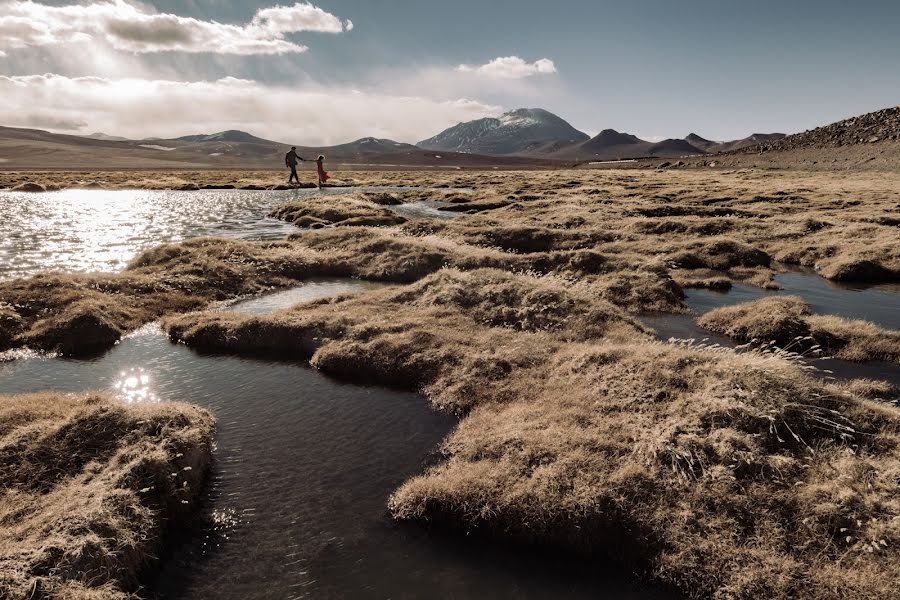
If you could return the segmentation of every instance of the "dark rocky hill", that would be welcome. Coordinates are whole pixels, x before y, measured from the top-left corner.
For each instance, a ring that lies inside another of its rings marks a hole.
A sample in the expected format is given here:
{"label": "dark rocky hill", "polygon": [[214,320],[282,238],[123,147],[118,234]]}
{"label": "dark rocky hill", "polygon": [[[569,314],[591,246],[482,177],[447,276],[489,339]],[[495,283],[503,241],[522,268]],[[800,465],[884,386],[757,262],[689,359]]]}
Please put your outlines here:
{"label": "dark rocky hill", "polygon": [[900,140],[900,106],[869,113],[840,121],[797,134],[786,136],[778,140],[764,140],[747,148],[747,150],[756,152],[835,148],[865,144],[872,144],[889,140],[896,141]]}

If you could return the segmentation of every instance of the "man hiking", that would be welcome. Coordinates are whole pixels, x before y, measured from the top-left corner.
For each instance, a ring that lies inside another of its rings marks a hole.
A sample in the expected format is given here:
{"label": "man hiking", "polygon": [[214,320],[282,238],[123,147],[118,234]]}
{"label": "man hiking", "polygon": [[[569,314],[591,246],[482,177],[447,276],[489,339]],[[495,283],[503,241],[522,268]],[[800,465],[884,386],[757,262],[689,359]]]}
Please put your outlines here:
{"label": "man hiking", "polygon": [[300,183],[299,177],[296,169],[299,161],[306,161],[296,153],[297,148],[294,145],[289,152],[285,156],[285,163],[286,167],[290,168],[291,172],[288,182],[288,184],[295,182],[298,184]]}

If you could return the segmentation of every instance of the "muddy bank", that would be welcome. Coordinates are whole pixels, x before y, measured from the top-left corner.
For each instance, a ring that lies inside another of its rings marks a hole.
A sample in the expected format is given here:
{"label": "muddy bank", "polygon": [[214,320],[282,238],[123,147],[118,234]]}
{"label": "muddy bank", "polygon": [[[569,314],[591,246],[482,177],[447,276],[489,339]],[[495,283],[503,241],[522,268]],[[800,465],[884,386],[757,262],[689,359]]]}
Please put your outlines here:
{"label": "muddy bank", "polygon": [[264,317],[199,312],[166,321],[170,337],[206,352],[297,357],[340,379],[378,383],[423,392],[436,408],[464,416],[444,445],[445,461],[403,485],[389,502],[396,519],[449,525],[468,532],[635,562],[659,579],[696,596],[828,598],[837,587],[854,597],[879,597],[895,586],[900,507],[893,499],[900,490],[892,474],[900,464],[900,411],[865,399],[869,386],[828,384],[809,378],[800,366],[770,354],[661,344],[622,310],[594,298],[589,286],[573,285],[560,278],[512,275],[490,270],[464,273],[445,270],[406,287],[313,303]]}
{"label": "muddy bank", "polygon": [[5,491],[0,507],[0,596],[7,598],[130,598],[158,557],[167,531],[189,518],[195,508],[211,458],[214,421],[207,411],[180,404],[128,405],[102,394],[71,395],[49,393],[0,398],[0,483]]}

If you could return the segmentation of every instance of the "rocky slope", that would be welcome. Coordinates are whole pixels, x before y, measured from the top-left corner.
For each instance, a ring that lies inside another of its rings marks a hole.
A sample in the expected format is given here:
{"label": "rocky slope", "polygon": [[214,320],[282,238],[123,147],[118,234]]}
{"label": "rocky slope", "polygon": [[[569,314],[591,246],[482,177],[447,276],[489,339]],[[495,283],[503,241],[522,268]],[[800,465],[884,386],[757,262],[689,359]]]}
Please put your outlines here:
{"label": "rocky slope", "polygon": [[765,140],[747,149],[755,152],[780,151],[814,148],[822,149],[875,143],[892,140],[896,141],[900,140],[900,106],[869,113],[840,121],[804,132],[788,136],[776,141]]}

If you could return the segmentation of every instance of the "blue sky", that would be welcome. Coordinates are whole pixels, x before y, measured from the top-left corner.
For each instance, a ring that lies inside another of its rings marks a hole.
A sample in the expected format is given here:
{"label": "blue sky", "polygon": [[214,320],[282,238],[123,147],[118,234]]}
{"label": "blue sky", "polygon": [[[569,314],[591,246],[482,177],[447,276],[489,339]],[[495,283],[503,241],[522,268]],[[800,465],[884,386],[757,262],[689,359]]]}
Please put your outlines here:
{"label": "blue sky", "polygon": [[[205,47],[145,47],[147,30],[128,40],[112,38],[88,22],[81,33],[54,29],[57,40],[21,35],[17,44],[0,45],[0,75],[15,79],[0,86],[5,97],[21,98],[22,107],[0,108],[2,124],[52,125],[79,133],[100,128],[127,135],[205,131],[234,124],[267,136],[285,132],[315,142],[336,142],[372,134],[415,142],[456,121],[523,106],[548,108],[591,134],[608,127],[650,138],[681,137],[693,131],[712,139],[734,139],[755,132],[798,131],[900,102],[900,3],[864,0],[854,2],[691,0],[497,1],[319,0],[316,24],[264,34],[263,44],[307,46],[307,50],[274,54],[212,31]],[[192,18],[204,23],[251,24],[257,11],[277,5],[277,1],[159,0],[136,5],[137,13]],[[45,12],[17,1],[0,0],[0,35],[4,16],[41,20]],[[514,76],[500,67],[478,70],[501,56],[521,59]],[[123,1],[84,2],[68,1],[41,2],[48,6],[93,5]],[[182,109],[168,116],[152,105],[151,99]],[[208,107],[209,118],[190,108],[197,103]],[[131,98],[120,106],[107,97],[111,95]],[[544,58],[554,69],[533,67]],[[83,77],[102,78],[104,87]],[[33,78],[50,73],[55,79]]]}

